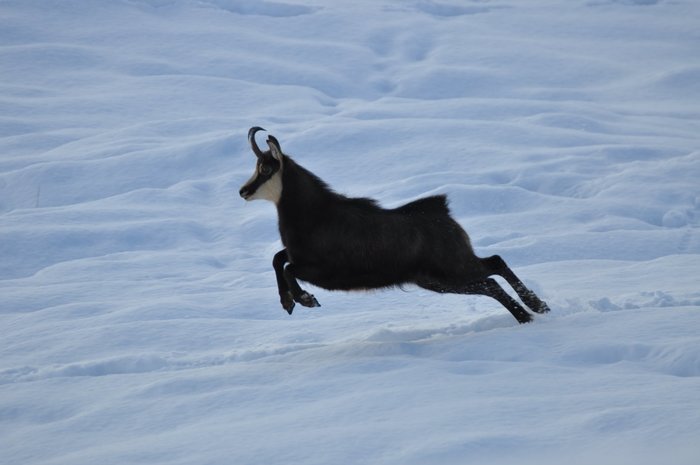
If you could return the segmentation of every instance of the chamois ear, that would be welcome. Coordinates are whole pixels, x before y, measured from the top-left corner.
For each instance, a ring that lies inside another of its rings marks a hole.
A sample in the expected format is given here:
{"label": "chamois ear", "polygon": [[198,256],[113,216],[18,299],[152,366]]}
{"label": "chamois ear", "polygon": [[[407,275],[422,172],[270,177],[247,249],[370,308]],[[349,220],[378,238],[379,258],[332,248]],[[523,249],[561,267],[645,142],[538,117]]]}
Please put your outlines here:
{"label": "chamois ear", "polygon": [[283,154],[281,149],[279,143],[275,137],[270,135],[267,140],[268,145],[273,158],[277,160],[278,162],[282,163],[283,159]]}

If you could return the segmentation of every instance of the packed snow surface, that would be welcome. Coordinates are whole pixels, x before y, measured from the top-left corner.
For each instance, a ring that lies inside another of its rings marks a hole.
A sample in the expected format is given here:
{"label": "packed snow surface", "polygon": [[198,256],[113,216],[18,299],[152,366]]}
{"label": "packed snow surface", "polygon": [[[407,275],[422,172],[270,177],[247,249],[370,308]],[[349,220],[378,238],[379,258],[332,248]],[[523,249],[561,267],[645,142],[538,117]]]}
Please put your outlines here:
{"label": "packed snow surface", "polygon": [[[700,2],[693,0],[335,0],[117,0],[3,0],[0,4],[0,459],[2,465],[244,464],[643,464],[696,465],[700,460]],[[298,307],[291,318],[280,306],[270,260],[280,246],[273,204],[243,201],[237,194],[256,163],[245,138],[253,125],[264,126],[297,161],[344,194],[373,197],[389,208],[432,193],[448,193],[454,217],[466,228],[479,255],[499,254],[553,309],[530,324],[519,326],[509,313],[487,297],[434,294],[414,287],[367,293],[332,293],[306,285],[324,306],[314,309]]]}

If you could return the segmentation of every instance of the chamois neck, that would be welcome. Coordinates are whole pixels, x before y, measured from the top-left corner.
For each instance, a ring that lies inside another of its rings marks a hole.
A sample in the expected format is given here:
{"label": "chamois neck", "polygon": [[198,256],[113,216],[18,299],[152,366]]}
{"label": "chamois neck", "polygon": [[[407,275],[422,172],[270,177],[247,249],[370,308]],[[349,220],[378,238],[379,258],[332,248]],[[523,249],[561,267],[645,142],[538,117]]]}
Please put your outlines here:
{"label": "chamois neck", "polygon": [[282,193],[280,201],[277,206],[280,216],[286,210],[294,211],[296,215],[304,212],[314,212],[331,198],[337,195],[330,189],[328,185],[317,176],[295,162],[286,155],[283,162],[284,169],[282,175]]}

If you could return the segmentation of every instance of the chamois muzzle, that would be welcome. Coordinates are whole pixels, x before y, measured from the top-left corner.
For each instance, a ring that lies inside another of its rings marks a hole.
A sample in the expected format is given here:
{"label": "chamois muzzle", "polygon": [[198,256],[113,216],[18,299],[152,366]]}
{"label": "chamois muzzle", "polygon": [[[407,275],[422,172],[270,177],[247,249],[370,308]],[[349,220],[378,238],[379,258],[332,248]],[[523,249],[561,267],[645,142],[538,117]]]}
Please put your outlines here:
{"label": "chamois muzzle", "polygon": [[239,190],[239,194],[242,198],[247,200],[250,195],[252,194],[249,189],[247,185],[245,185]]}

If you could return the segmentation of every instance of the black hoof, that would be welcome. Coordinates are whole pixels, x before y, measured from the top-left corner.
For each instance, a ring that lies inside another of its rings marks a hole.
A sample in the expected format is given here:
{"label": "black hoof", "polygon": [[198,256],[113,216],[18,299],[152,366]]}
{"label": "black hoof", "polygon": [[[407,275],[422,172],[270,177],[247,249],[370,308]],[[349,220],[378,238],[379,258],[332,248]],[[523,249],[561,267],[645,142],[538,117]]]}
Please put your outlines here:
{"label": "black hoof", "polygon": [[522,297],[525,304],[533,311],[537,313],[546,313],[550,311],[550,310],[547,304],[534,294],[534,292],[528,290]]}
{"label": "black hoof", "polygon": [[295,303],[291,294],[291,293],[280,294],[280,301],[282,305],[282,307],[286,310],[289,315],[291,315],[295,306]]}
{"label": "black hoof", "polygon": [[550,309],[546,303],[542,301],[540,301],[539,305],[531,309],[537,313],[538,313],[542,314],[550,312]]}
{"label": "black hoof", "polygon": [[305,291],[303,291],[295,300],[303,306],[308,307],[320,307],[319,303],[314,296]]}

